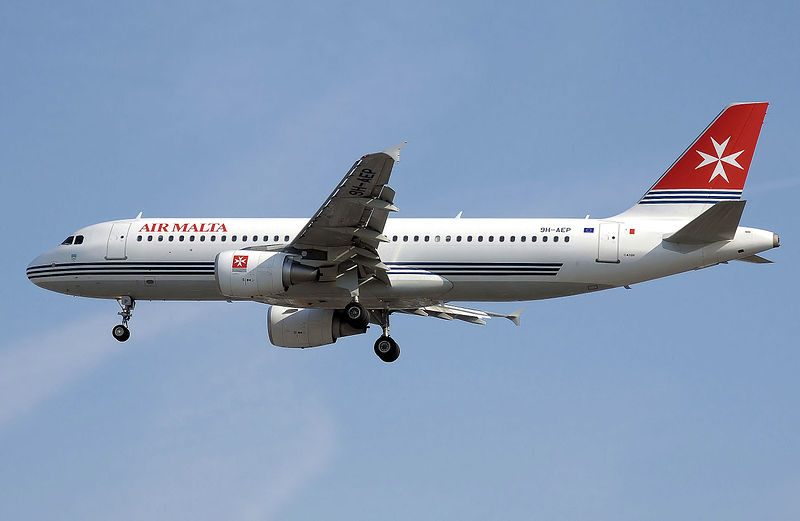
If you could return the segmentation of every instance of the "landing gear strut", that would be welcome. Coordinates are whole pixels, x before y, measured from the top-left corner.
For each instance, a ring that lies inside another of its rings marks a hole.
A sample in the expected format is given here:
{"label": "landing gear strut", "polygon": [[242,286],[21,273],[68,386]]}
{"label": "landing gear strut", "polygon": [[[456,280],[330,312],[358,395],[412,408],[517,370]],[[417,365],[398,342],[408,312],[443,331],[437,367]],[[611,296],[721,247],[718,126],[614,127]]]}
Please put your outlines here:
{"label": "landing gear strut", "polygon": [[122,324],[117,325],[112,328],[112,334],[115,339],[121,342],[128,340],[130,336],[130,332],[127,326],[130,319],[131,319],[132,313],[131,313],[135,306],[135,302],[133,298],[127,296],[116,299],[121,308],[121,311],[117,313],[122,317]]}
{"label": "landing gear strut", "polygon": [[383,361],[388,363],[396,361],[400,354],[400,350],[396,341],[389,336],[389,310],[374,311],[379,318],[384,335],[377,339],[374,345],[374,350],[377,356]]}

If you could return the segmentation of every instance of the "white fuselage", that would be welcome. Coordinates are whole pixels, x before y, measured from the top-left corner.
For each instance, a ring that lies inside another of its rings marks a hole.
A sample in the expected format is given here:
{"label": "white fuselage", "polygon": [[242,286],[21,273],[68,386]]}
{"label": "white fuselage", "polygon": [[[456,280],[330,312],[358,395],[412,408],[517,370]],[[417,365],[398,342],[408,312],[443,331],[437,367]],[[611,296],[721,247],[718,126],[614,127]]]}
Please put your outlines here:
{"label": "white fuselage", "polygon": [[[415,219],[391,218],[387,223],[383,234],[390,240],[378,249],[381,260],[389,267],[390,287],[378,281],[367,282],[360,289],[360,300],[368,307],[408,308],[453,301],[523,301],[578,294],[636,283],[757,254],[777,245],[777,236],[768,231],[739,227],[733,240],[701,245],[678,245],[661,240],[678,229],[689,219],[646,219],[631,221],[556,218],[536,219]],[[213,266],[220,251],[287,245],[308,221],[304,219],[157,218],[114,221],[89,226],[74,233],[83,237],[82,244],[61,245],[36,258],[28,267],[28,278],[41,287],[66,294],[100,298],[129,296],[137,300],[229,300],[220,291]],[[283,293],[256,298],[261,302],[304,307],[340,308],[350,300],[350,293],[333,282],[310,282],[293,286]]]}

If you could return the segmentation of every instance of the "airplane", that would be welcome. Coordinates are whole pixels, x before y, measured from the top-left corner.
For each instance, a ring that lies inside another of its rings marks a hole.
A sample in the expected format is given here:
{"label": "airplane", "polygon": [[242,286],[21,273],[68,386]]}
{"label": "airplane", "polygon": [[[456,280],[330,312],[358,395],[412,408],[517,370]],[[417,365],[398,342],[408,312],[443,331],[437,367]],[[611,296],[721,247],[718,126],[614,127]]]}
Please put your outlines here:
{"label": "airplane", "polygon": [[753,263],[770,263],[758,253],[780,246],[779,236],[770,231],[738,226],[746,203],[741,197],[768,103],[736,103],[725,108],[633,207],[604,219],[557,218],[515,219],[453,218],[387,218],[396,211],[394,190],[387,185],[403,144],[359,158],[310,220],[287,218],[147,218],[121,219],[87,226],[71,234],[58,246],[35,258],[26,269],[29,280],[43,288],[68,295],[117,300],[122,323],[112,328],[113,337],[122,343],[130,337],[128,324],[137,300],[254,301],[270,305],[266,318],[269,341],[277,347],[306,348],[332,344],[342,337],[364,334],[371,323],[382,328],[373,350],[383,362],[395,362],[401,350],[390,334],[390,314],[400,313],[480,324],[499,316],[520,325],[520,312],[505,314],[457,306],[453,302],[501,302],[541,300],[616,288],[736,260]]}

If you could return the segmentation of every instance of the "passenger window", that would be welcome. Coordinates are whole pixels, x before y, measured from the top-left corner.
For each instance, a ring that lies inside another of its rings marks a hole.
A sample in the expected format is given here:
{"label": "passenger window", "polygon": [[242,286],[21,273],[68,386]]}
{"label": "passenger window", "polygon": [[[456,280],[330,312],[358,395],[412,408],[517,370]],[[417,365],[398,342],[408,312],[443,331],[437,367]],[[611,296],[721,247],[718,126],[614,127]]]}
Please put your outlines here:
{"label": "passenger window", "polygon": [[470,234],[468,237],[467,235],[467,242],[472,242],[473,238]]}
{"label": "passenger window", "polygon": [[279,241],[279,237],[280,236],[276,235],[274,237],[274,242],[278,242]]}
{"label": "passenger window", "polygon": [[558,236],[554,236],[553,238],[553,242],[558,242],[559,238]]}
{"label": "passenger window", "polygon": [[254,235],[252,239],[253,242],[257,242],[258,240],[258,236],[256,235]]}
{"label": "passenger window", "polygon": [[231,238],[231,241],[234,242],[237,240],[237,236],[235,235],[234,234]]}
{"label": "passenger window", "polygon": [[288,236],[287,234],[284,238],[285,243],[286,242],[289,242],[290,238],[289,234]]}
{"label": "passenger window", "polygon": [[415,241],[413,242],[418,242],[419,240],[419,236],[417,236],[415,235],[413,240]]}
{"label": "passenger window", "polygon": [[408,242],[409,237],[406,235],[404,236],[403,237],[403,242]]}
{"label": "passenger window", "polygon": [[488,238],[489,243],[494,241],[494,236],[490,235]]}
{"label": "passenger window", "polygon": [[393,242],[397,242],[398,238],[397,234],[396,236],[395,234],[392,239]]}
{"label": "passenger window", "polygon": [[446,243],[451,241],[451,236],[447,235],[445,238]]}
{"label": "passenger window", "polygon": [[200,238],[200,242],[204,242],[206,237],[207,236],[202,235],[198,238]]}
{"label": "passenger window", "polygon": [[440,236],[438,235],[436,236],[435,237],[435,242],[440,242]]}
{"label": "passenger window", "polygon": [[504,242],[504,236],[500,236],[499,238],[499,242]]}
{"label": "passenger window", "polygon": [[149,241],[147,242],[152,242],[153,238],[152,234],[151,236],[150,234],[147,239]]}
{"label": "passenger window", "polygon": [[189,241],[192,242],[195,240],[195,236],[194,235],[190,235],[189,237]]}
{"label": "passenger window", "polygon": [[69,236],[60,244],[65,245],[70,245],[73,243],[74,237],[75,236]]}
{"label": "passenger window", "polygon": [[79,235],[75,236],[74,244],[77,245],[79,245],[83,243],[84,237],[83,235]]}
{"label": "passenger window", "polygon": [[268,235],[264,235],[263,238],[263,242],[268,242],[269,240],[269,239]]}
{"label": "passenger window", "polygon": [[429,242],[430,238],[431,237],[427,235],[423,237],[425,242]]}
{"label": "passenger window", "polygon": [[213,236],[210,236],[210,241],[213,242],[216,240],[216,236],[215,235],[211,235]]}
{"label": "passenger window", "polygon": [[524,235],[520,237],[520,242],[526,242],[526,235],[525,237]]}
{"label": "passenger window", "polygon": [[542,242],[547,242],[548,238],[548,236],[543,236],[542,238]]}
{"label": "passenger window", "polygon": [[570,237],[569,236],[565,236],[564,238],[564,242],[568,242],[570,241]]}
{"label": "passenger window", "polygon": [[515,236],[510,236],[509,240],[511,241],[509,242],[515,242]]}
{"label": "passenger window", "polygon": [[179,237],[179,242],[183,242],[184,240],[184,236],[182,235],[180,236]]}
{"label": "passenger window", "polygon": [[531,237],[531,242],[537,242],[537,235],[536,237],[535,235]]}
{"label": "passenger window", "polygon": [[247,240],[247,236],[245,235],[244,234],[241,238],[242,242],[246,242]]}
{"label": "passenger window", "polygon": [[462,238],[462,236],[458,235],[456,238],[456,242],[461,242]]}
{"label": "passenger window", "polygon": [[172,235],[171,234],[168,238],[169,242],[173,242],[174,240],[174,236]]}
{"label": "passenger window", "polygon": [[477,238],[477,242],[482,242],[483,240],[483,236],[481,235],[480,234]]}
{"label": "passenger window", "polygon": [[221,239],[220,237],[221,242],[226,242],[227,238],[226,234],[225,236],[224,234],[222,237],[221,235]]}
{"label": "passenger window", "polygon": [[161,242],[163,242],[163,235],[159,235],[158,237],[158,241]]}
{"label": "passenger window", "polygon": [[137,241],[140,242],[142,241],[142,237],[140,234],[137,238]]}

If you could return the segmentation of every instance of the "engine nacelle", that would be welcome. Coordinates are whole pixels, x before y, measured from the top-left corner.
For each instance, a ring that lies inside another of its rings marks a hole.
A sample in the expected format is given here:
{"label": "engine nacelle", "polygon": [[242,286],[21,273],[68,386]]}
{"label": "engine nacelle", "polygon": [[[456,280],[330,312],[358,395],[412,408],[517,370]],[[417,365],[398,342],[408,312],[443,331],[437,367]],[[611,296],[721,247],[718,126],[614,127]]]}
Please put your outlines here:
{"label": "engine nacelle", "polygon": [[291,348],[305,348],[331,344],[341,337],[366,333],[366,328],[357,329],[347,323],[341,311],[336,310],[320,309],[289,308],[281,306],[271,305],[267,313],[267,327],[270,342],[275,346]]}
{"label": "engine nacelle", "polygon": [[232,250],[219,253],[216,258],[215,265],[215,273],[220,292],[227,297],[248,298],[280,294],[286,291],[291,285],[319,280],[319,269],[298,263],[284,253],[249,250]]}

